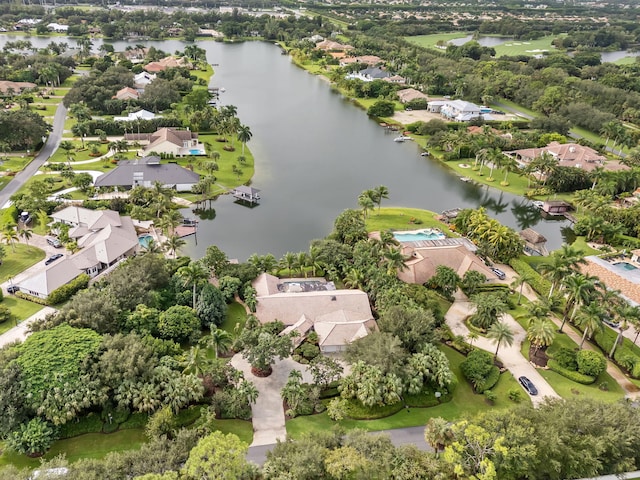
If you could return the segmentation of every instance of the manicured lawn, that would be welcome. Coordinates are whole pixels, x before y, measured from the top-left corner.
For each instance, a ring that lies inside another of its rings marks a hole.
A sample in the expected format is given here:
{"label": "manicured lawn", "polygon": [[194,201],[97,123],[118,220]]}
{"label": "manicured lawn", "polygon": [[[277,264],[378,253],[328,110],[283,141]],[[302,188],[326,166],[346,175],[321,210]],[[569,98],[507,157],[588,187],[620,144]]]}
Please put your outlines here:
{"label": "manicured lawn", "polygon": [[[57,105],[51,104],[40,104],[35,102],[30,106],[30,110],[35,112],[44,117],[53,117],[57,108]],[[37,106],[44,107],[44,109],[40,108],[37,108]]]}
{"label": "manicured lawn", "polygon": [[[57,441],[45,455],[44,459],[50,459],[61,454],[65,454],[67,460],[71,462],[85,458],[104,458],[109,452],[139,449],[147,440],[143,429],[128,429],[109,434],[97,433],[92,433]],[[28,467],[33,468],[40,465],[40,459],[32,459],[26,456],[8,452],[4,452],[0,458],[0,466],[12,464],[20,468]]]}
{"label": "manicured lawn", "polygon": [[597,250],[592,248],[588,245],[587,246],[586,237],[581,236],[576,238],[576,239],[572,246],[582,251],[583,256],[587,256],[596,255],[600,254],[601,252]]}
{"label": "manicured lawn", "polygon": [[[448,229],[447,225],[434,218],[437,214],[431,211],[412,208],[384,207],[378,211],[377,208],[373,211],[369,213],[366,223],[367,231],[406,230],[416,230],[426,228],[438,228],[448,236],[454,237],[458,235]],[[414,218],[423,221],[419,224],[413,223],[409,223],[410,218]]]}
{"label": "manicured lawn", "polygon": [[225,434],[232,433],[239,437],[244,442],[250,445],[253,440],[253,427],[251,422],[242,420],[232,419],[216,419],[209,423],[210,428],[214,428]]}
{"label": "manicured lawn", "polygon": [[[91,150],[85,141],[85,148],[82,150],[82,142],[79,140],[72,140],[75,149],[70,151],[72,155],[71,163],[81,161],[92,160],[96,158],[91,155]],[[56,163],[60,162],[65,163],[68,161],[67,152],[61,148],[58,148],[54,154],[50,157],[49,162],[52,163]],[[108,144],[100,144],[98,146],[99,154],[102,155],[108,153]]]}
{"label": "manicured lawn", "polygon": [[[202,87],[207,88],[208,84],[209,81],[214,72],[213,69],[211,65],[207,63],[206,65],[206,69],[205,70],[195,69],[197,70],[192,70],[191,69],[190,74],[198,78],[199,79],[204,79],[206,83],[206,84]],[[195,85],[196,88],[199,85]]]}
{"label": "manicured lawn", "polygon": [[247,316],[244,307],[240,304],[236,302],[232,302],[228,307],[226,318],[220,328],[227,331],[235,336],[236,330],[236,325],[240,325],[239,329],[242,330],[246,321]]}
{"label": "manicured lawn", "polygon": [[4,333],[15,326],[17,322],[23,321],[42,309],[44,306],[18,298],[12,295],[6,295],[1,305],[8,307],[11,312],[11,318],[8,322],[0,323],[0,334]]}
{"label": "manicured lawn", "polygon": [[536,117],[540,115],[539,113],[527,108],[506,99],[500,98],[499,101],[500,103],[505,105],[516,111],[520,111],[531,116]]}
{"label": "manicured lawn", "polygon": [[459,38],[463,38],[468,35],[468,33],[462,32],[455,32],[451,33],[441,33],[428,35],[424,35],[412,36],[404,37],[405,40],[416,45],[427,48],[436,48],[437,42],[448,42],[455,39]]}
{"label": "manicured lawn", "polygon": [[44,259],[45,255],[44,251],[34,246],[30,246],[20,243],[14,243],[15,252],[11,246],[5,246],[6,256],[0,266],[0,282],[6,281],[33,265]]}
{"label": "manicured lawn", "polygon": [[551,43],[558,35],[550,35],[536,40],[524,41],[506,41],[503,43],[494,47],[496,51],[496,57],[505,56],[505,55],[510,56],[523,55],[532,56],[541,53],[541,51],[546,51],[553,52],[557,50],[555,48]]}
{"label": "manicured lawn", "polygon": [[8,171],[19,172],[25,167],[32,161],[33,157],[24,155],[13,155],[6,158],[2,158],[0,161],[0,171]]}
{"label": "manicured lawn", "polygon": [[[487,404],[484,396],[475,394],[471,386],[462,376],[460,369],[460,363],[464,360],[464,356],[447,346],[440,346],[450,361],[452,370],[458,378],[459,383],[451,401],[435,407],[405,409],[389,417],[366,421],[344,420],[337,423],[348,429],[360,428],[364,430],[373,431],[423,425],[431,418],[440,416],[448,420],[455,420],[466,416],[470,416],[491,409],[499,409],[508,408],[516,404],[508,399],[508,390],[519,388],[517,383],[510,373],[503,374],[493,391],[499,396],[494,405]],[[307,432],[330,429],[336,423],[329,418],[326,413],[322,414],[300,417],[288,421],[286,425],[288,435],[297,438]],[[523,402],[530,402],[526,396],[522,394]]]}
{"label": "manicured lawn", "polygon": [[490,168],[486,166],[482,169],[482,175],[480,175],[480,170],[472,168],[476,159],[462,159],[443,162],[442,163],[456,172],[460,176],[469,178],[475,182],[491,186],[503,191],[517,195],[524,196],[529,189],[529,181],[524,177],[515,172],[508,172],[507,177],[508,186],[503,184],[505,173],[502,169],[495,168],[493,172],[493,181],[489,181]]}

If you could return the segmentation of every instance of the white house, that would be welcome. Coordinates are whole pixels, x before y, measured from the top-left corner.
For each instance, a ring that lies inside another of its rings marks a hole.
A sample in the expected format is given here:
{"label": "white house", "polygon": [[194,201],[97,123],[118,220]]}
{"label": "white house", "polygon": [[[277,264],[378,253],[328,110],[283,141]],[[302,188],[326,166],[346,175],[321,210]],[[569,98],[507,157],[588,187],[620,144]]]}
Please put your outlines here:
{"label": "white house", "polygon": [[122,121],[129,122],[139,120],[152,120],[155,118],[161,117],[160,116],[143,109],[136,112],[130,113],[125,117],[120,116],[118,117],[114,117],[113,121]]}
{"label": "white house", "polygon": [[366,82],[370,82],[376,80],[383,80],[392,77],[390,73],[378,67],[370,67],[359,71],[355,73],[349,74],[345,77],[348,79],[357,79]]}
{"label": "white house", "polygon": [[180,130],[169,127],[164,127],[151,134],[138,135],[132,134],[125,135],[125,140],[148,142],[142,150],[142,155],[148,155],[153,152],[157,154],[167,154],[176,156],[199,155],[206,155],[205,145],[198,141],[198,134],[194,133],[189,130]]}
{"label": "white house", "polygon": [[440,111],[441,115],[449,119],[461,122],[468,121],[474,118],[481,117],[481,110],[479,106],[473,103],[460,100],[447,100],[441,108]]}
{"label": "white house", "polygon": [[134,77],[134,87],[139,91],[144,91],[145,87],[156,79],[156,74],[152,74],[145,71],[138,73]]}
{"label": "white house", "polygon": [[70,206],[51,215],[54,224],[59,222],[70,226],[69,237],[77,242],[80,249],[75,255],[67,256],[55,262],[44,270],[20,282],[18,286],[21,292],[41,298],[46,299],[51,292],[68,283],[83,273],[93,277],[119,261],[136,253],[139,246],[138,238],[131,218],[126,216],[120,216],[117,212],[109,210],[90,210],[82,207]]}
{"label": "white house", "polygon": [[47,26],[48,30],[58,33],[67,33],[68,31],[69,26],[68,25],[64,25],[57,23],[49,23]]}

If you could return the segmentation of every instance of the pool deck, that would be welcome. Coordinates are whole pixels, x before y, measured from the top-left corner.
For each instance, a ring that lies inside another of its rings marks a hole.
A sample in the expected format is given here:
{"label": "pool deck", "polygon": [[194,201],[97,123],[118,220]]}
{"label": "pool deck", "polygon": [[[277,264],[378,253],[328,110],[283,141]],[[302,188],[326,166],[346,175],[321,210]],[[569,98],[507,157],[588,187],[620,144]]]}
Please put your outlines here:
{"label": "pool deck", "polygon": [[448,238],[432,240],[403,241],[399,243],[409,245],[409,246],[426,248],[431,247],[433,248],[438,247],[454,247],[462,245],[466,248],[471,252],[476,252],[477,248],[471,241],[466,238],[462,237],[455,238]]}
{"label": "pool deck", "polygon": [[624,298],[636,305],[640,304],[640,270],[626,270],[620,267],[616,267],[607,261],[595,256],[589,256],[585,258],[589,263],[581,268],[582,272],[598,277],[610,289],[619,290]]}

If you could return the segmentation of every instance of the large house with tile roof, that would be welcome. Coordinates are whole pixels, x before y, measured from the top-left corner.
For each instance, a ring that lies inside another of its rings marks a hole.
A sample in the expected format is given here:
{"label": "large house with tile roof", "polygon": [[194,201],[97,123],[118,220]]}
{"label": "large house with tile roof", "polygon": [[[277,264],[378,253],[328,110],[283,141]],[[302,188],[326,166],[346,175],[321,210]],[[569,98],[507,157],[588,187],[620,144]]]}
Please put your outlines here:
{"label": "large house with tile roof", "polygon": [[46,299],[51,292],[68,283],[83,273],[93,277],[122,260],[135,254],[139,247],[138,237],[131,218],[127,216],[120,216],[117,212],[110,210],[92,210],[75,206],[70,206],[50,215],[54,219],[51,225],[54,231],[58,222],[69,226],[69,238],[76,241],[80,250],[73,255],[68,255],[38,273],[26,279],[18,284],[20,291],[39,298]]}
{"label": "large house with tile roof", "polygon": [[256,316],[263,323],[279,320],[287,327],[282,333],[297,332],[296,342],[300,342],[312,329],[318,334],[320,350],[324,353],[343,351],[349,343],[366,335],[377,328],[376,322],[373,318],[367,294],[363,291],[336,289],[332,282],[328,282],[323,278],[295,279],[280,279],[272,275],[263,273],[251,283],[257,292],[257,305]]}
{"label": "large house with tile roof", "polygon": [[164,127],[151,134],[129,134],[125,135],[125,140],[147,142],[142,151],[142,155],[159,154],[166,154],[180,157],[190,155],[206,155],[205,145],[198,141],[198,134],[187,130],[181,130],[169,127]]}
{"label": "large house with tile roof", "polygon": [[111,98],[124,101],[127,100],[137,100],[140,96],[139,92],[135,89],[130,87],[124,87],[116,92],[116,94]]}

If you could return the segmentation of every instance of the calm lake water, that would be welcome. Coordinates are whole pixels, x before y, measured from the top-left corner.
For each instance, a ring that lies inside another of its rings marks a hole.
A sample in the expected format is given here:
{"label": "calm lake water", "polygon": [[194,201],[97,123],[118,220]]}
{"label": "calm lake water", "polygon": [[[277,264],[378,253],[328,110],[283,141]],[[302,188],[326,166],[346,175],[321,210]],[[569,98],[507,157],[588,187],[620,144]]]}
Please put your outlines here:
{"label": "calm lake water", "polygon": [[[202,256],[208,245],[216,244],[232,258],[244,260],[253,253],[272,253],[278,258],[288,251],[296,252],[307,249],[310,241],[330,234],[334,218],[346,208],[357,208],[357,197],[363,190],[383,184],[390,189],[390,198],[382,205],[413,207],[440,212],[449,208],[485,206],[491,215],[517,230],[532,227],[547,237],[549,249],[559,248],[569,222],[543,220],[536,209],[525,199],[490,188],[463,183],[449,170],[437,162],[419,155],[420,150],[413,142],[393,143],[394,134],[389,134],[361,110],[333,90],[327,82],[295,66],[276,46],[261,42],[226,44],[202,40],[198,45],[206,49],[208,61],[217,65],[210,85],[226,88],[220,99],[223,105],[235,104],[242,123],[250,126],[254,136],[249,145],[256,159],[256,170],[252,185],[261,190],[262,203],[254,209],[239,205],[228,195],[211,202],[216,218],[201,221],[197,237],[190,237],[184,252],[196,257]],[[184,49],[184,44],[180,41],[144,42],[170,52]],[[35,47],[45,46],[51,39],[31,39]],[[136,43],[114,42],[117,51]],[[0,47],[4,43],[6,36],[0,36]]]}

